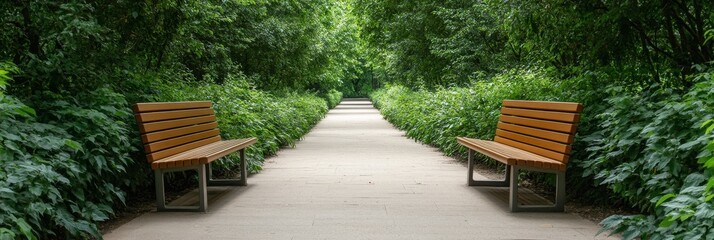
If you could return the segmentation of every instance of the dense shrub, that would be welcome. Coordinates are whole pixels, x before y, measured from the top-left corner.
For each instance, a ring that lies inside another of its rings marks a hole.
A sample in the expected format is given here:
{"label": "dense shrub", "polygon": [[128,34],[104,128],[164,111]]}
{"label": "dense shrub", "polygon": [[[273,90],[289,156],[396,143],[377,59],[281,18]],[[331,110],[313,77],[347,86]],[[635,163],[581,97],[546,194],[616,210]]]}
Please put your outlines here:
{"label": "dense shrub", "polygon": [[342,92],[332,89],[320,95],[326,100],[328,109],[331,109],[338,105],[341,101],[343,96]]}
{"label": "dense shrub", "polygon": [[590,137],[592,146],[589,150],[592,160],[585,164],[594,171],[591,174],[603,184],[610,186],[617,195],[643,210],[647,214],[630,216],[613,216],[603,221],[605,229],[620,233],[627,239],[639,237],[649,239],[714,239],[712,228],[714,213],[713,188],[714,146],[712,134],[702,135],[701,127],[706,127],[710,133],[714,127],[709,119],[714,118],[714,80],[710,70],[697,76],[695,81],[699,83],[682,96],[668,91],[654,90],[637,94],[619,93],[608,100],[612,108],[601,115],[602,122],[600,131],[593,133]]}
{"label": "dense shrub", "polygon": [[[250,172],[260,171],[264,157],[275,154],[281,146],[291,146],[314,126],[324,115],[327,111],[327,102],[322,98],[312,94],[283,93],[279,96],[255,89],[250,86],[245,76],[230,76],[224,84],[198,83],[194,84],[184,83],[180,84],[166,85],[155,98],[156,101],[172,101],[209,100],[213,102],[222,135],[226,139],[257,137],[259,141],[248,149],[247,153]],[[228,169],[234,166],[239,162],[234,153],[228,161],[223,161],[220,165]]]}
{"label": "dense shrub", "polygon": [[15,238],[39,239],[58,238],[81,238],[99,234],[95,222],[107,220],[113,213],[112,207],[117,200],[124,201],[124,193],[119,187],[125,186],[123,179],[131,175],[126,170],[132,160],[128,157],[130,152],[135,150],[128,140],[128,126],[123,120],[130,116],[127,105],[122,96],[107,89],[99,89],[84,96],[66,97],[62,99],[48,99],[43,103],[37,102],[37,110],[10,96],[0,94],[0,140],[3,144],[0,153],[0,213],[0,239]]}

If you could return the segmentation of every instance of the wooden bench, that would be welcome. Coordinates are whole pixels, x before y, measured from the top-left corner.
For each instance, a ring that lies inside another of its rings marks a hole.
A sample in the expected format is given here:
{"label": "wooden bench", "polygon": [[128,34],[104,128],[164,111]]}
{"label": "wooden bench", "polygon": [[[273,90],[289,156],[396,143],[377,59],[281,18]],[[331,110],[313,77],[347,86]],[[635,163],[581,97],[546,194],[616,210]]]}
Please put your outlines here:
{"label": "wooden bench", "polygon": [[[564,211],[565,191],[565,173],[569,155],[579,119],[582,107],[580,103],[504,100],[494,140],[492,141],[474,139],[463,137],[457,137],[457,142],[469,149],[468,162],[468,186],[510,187],[509,201],[511,212],[526,211]],[[518,203],[518,175],[520,169],[543,172],[554,173],[557,175],[555,204],[551,206],[523,206]],[[506,178],[502,181],[477,181],[473,179],[474,157],[475,150],[506,165]]]}
{"label": "wooden bench", "polygon": [[[155,173],[157,211],[207,211],[207,186],[243,186],[247,185],[247,174],[245,152],[246,148],[256,142],[256,138],[250,138],[230,140],[222,140],[211,101],[202,101],[198,102],[173,102],[151,103],[137,103],[133,108],[139,128],[147,159]],[[180,171],[193,170],[198,171],[199,189],[199,206],[169,206],[165,203],[164,176],[166,172]],[[236,151],[240,151],[240,179],[218,180],[212,179],[210,163],[220,158]]]}

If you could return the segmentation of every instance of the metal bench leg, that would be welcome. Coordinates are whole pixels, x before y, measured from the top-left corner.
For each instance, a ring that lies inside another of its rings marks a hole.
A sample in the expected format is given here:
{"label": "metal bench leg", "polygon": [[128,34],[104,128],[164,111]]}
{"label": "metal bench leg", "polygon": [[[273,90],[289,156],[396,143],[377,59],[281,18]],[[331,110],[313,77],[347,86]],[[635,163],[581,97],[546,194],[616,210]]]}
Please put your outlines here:
{"label": "metal bench leg", "polygon": [[473,174],[475,162],[474,155],[475,151],[469,148],[468,161],[468,180],[467,184],[470,186],[480,186],[503,187],[508,187],[510,181],[509,177],[511,170],[507,165],[506,170],[504,180],[473,180]]}
{"label": "metal bench leg", "polygon": [[520,210],[520,206],[518,200],[518,182],[519,168],[513,165],[507,166],[507,168],[511,170],[509,178],[510,178],[510,183],[509,200],[511,212],[516,212]]}
{"label": "metal bench leg", "polygon": [[554,172],[556,175],[556,190],[555,203],[552,205],[520,205],[518,201],[518,176],[519,168],[515,166],[510,166],[512,167],[511,176],[511,184],[509,202],[510,200],[510,207],[512,212],[564,212],[565,194],[565,189],[566,185],[565,180],[565,172],[563,171]]}
{"label": "metal bench leg", "polygon": [[240,167],[241,175],[240,182],[239,186],[247,186],[247,160],[245,154],[245,149],[241,149],[239,153],[240,155]]}
{"label": "metal bench leg", "polygon": [[247,186],[247,167],[245,153],[245,149],[240,149],[240,171],[241,177],[238,179],[213,179],[212,175],[211,164],[207,164],[208,166],[206,170],[206,177],[208,186]]}
{"label": "metal bench leg", "polygon": [[199,195],[199,204],[198,211],[207,212],[207,206],[208,202],[207,197],[207,186],[206,169],[208,168],[205,166],[209,164],[202,164],[197,169],[198,173],[199,187],[198,191]]}
{"label": "metal bench leg", "polygon": [[157,207],[157,211],[165,211],[166,209],[165,199],[164,178],[164,171],[160,169],[156,169],[158,170],[155,170],[155,185],[156,195]]}
{"label": "metal bench leg", "polygon": [[[206,165],[204,164],[185,168],[165,169],[159,169],[155,170],[156,199],[157,201],[157,211],[177,211],[200,212],[207,212],[207,186]],[[198,181],[199,179],[198,194],[199,202],[198,206],[170,206],[166,204],[164,182],[164,176],[166,172],[183,171],[186,170],[194,170],[198,172]]]}

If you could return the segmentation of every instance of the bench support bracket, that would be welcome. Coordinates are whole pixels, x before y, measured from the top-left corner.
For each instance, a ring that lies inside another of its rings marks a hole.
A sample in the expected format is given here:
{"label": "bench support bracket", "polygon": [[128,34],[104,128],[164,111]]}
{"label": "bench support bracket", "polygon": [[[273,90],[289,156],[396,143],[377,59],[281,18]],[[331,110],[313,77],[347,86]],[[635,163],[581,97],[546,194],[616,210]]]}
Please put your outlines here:
{"label": "bench support bracket", "polygon": [[467,182],[468,186],[479,186],[502,187],[508,187],[510,183],[510,177],[511,169],[507,166],[504,180],[474,180],[473,178],[474,164],[475,166],[474,154],[475,150],[469,149],[468,158],[468,180]]}
{"label": "bench support bracket", "polygon": [[[506,176],[504,180],[473,180],[474,160],[474,155],[475,151],[473,149],[469,149],[468,160],[468,186],[475,186],[498,187],[510,187],[509,198],[511,212],[564,212],[565,192],[565,171],[559,171],[533,168],[521,167],[513,165],[507,165],[506,170]],[[518,175],[520,170],[530,170],[534,171],[552,173],[556,174],[556,190],[555,203],[552,205],[520,205],[518,199]]]}
{"label": "bench support bracket", "polygon": [[[156,199],[157,201],[157,211],[175,211],[198,212],[206,212],[207,208],[207,195],[206,166],[208,164],[199,165],[181,168],[159,169],[155,170]],[[198,188],[198,197],[199,201],[198,206],[168,206],[165,201],[164,174],[168,172],[183,171],[187,170],[194,170],[198,172],[198,181],[199,179]]]}
{"label": "bench support bracket", "polygon": [[[156,199],[157,201],[157,211],[199,212],[207,212],[207,206],[208,202],[207,197],[207,186],[247,186],[247,167],[245,155],[245,149],[240,149],[240,165],[241,179],[212,179],[211,165],[210,163],[181,168],[159,169],[155,170]],[[198,172],[198,197],[199,201],[198,206],[170,206],[166,204],[164,184],[164,176],[166,172],[185,171],[187,170],[194,170]]]}
{"label": "bench support bracket", "polygon": [[247,186],[247,167],[245,155],[245,149],[240,149],[240,179],[213,179],[211,168],[211,164],[207,164],[206,175],[207,185],[210,186]]}
{"label": "bench support bracket", "polygon": [[[511,168],[511,182],[509,198],[510,204],[510,208],[512,212],[564,212],[565,194],[565,171],[546,171],[542,169],[534,169],[515,166],[512,165],[508,167]],[[556,190],[555,203],[552,205],[520,205],[518,201],[518,175],[520,169],[552,173],[556,174]]]}

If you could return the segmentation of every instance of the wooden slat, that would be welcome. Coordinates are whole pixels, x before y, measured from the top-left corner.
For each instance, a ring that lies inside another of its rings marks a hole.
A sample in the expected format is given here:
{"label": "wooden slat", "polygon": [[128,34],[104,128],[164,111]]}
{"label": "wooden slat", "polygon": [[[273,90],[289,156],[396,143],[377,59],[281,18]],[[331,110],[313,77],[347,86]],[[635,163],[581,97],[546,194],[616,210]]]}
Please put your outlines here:
{"label": "wooden slat", "polygon": [[201,108],[203,109],[181,110],[171,111],[153,112],[141,113],[136,115],[137,121],[141,123],[153,122],[157,121],[170,120],[176,119],[193,117],[207,115],[213,115],[214,113],[213,109],[209,108]]}
{"label": "wooden slat", "polygon": [[192,102],[169,102],[147,103],[138,103],[134,105],[133,109],[135,113],[152,112],[156,111],[179,110],[187,109],[204,108],[210,108],[212,104],[210,101],[194,101]]}
{"label": "wooden slat", "polygon": [[510,123],[543,129],[556,131],[566,133],[574,133],[576,129],[576,124],[569,123],[565,123],[543,120],[534,119],[512,116],[504,115],[499,116],[499,120],[503,122]]}
{"label": "wooden slat", "polygon": [[493,144],[495,142],[489,141],[461,137],[457,137],[457,138],[458,143],[498,161],[504,164],[511,165],[516,164],[517,160],[514,155]]}
{"label": "wooden slat", "polygon": [[532,136],[562,143],[567,144],[571,144],[574,138],[573,135],[566,134],[553,131],[549,131],[540,129],[523,126],[516,125],[502,122],[499,122],[497,126],[498,129],[502,129],[507,130],[512,132],[516,132]]}
{"label": "wooden slat", "polygon": [[151,162],[180,153],[208,144],[221,141],[220,136],[214,137],[198,141],[183,145],[148,154],[147,155],[147,161]]}
{"label": "wooden slat", "polygon": [[180,137],[171,138],[161,141],[159,141],[145,145],[145,152],[150,153],[161,150],[185,144],[191,142],[220,135],[220,131],[217,129],[212,129],[210,130],[196,133]]}
{"label": "wooden slat", "polygon": [[508,131],[499,129],[497,129],[496,134],[498,136],[516,141],[527,144],[542,148],[561,153],[568,154],[570,153],[570,147],[569,145],[547,140],[528,136],[515,132]]}
{"label": "wooden slat", "polygon": [[579,121],[579,114],[547,111],[535,110],[531,110],[505,107],[501,109],[501,114],[511,115],[524,117],[556,121],[562,122],[573,123]]}
{"label": "wooden slat", "polygon": [[561,102],[539,101],[533,101],[511,100],[503,100],[503,107],[522,108],[541,110],[555,111],[572,112],[581,112],[582,108],[582,104],[578,103],[568,102]]}
{"label": "wooden slat", "polygon": [[484,140],[473,139],[461,137],[457,137],[458,143],[508,165],[518,165],[536,168],[555,169],[562,171],[565,171],[565,164],[556,160],[539,155],[514,147],[497,142]]}
{"label": "wooden slat", "polygon": [[210,115],[206,116],[202,116],[189,118],[156,122],[141,124],[139,125],[141,134],[157,131],[168,129],[181,127],[210,122],[215,122],[216,120],[215,115]]}
{"label": "wooden slat", "polygon": [[253,144],[257,142],[257,138],[250,138],[246,139],[239,139],[223,141],[229,146],[224,149],[212,152],[204,157],[200,158],[201,163],[207,163],[213,161],[222,157],[230,153],[240,149],[244,148]]}
{"label": "wooden slat", "polygon": [[167,139],[181,136],[209,130],[216,129],[218,126],[217,122],[210,122],[207,123],[179,128],[161,131],[149,133],[142,135],[142,140],[144,144],[152,143],[153,142]]}
{"label": "wooden slat", "polygon": [[545,149],[526,144],[515,141],[502,137],[496,136],[494,141],[511,146],[517,148],[542,156],[565,163],[567,163],[568,155]]}
{"label": "wooden slat", "polygon": [[213,143],[196,148],[171,156],[152,162],[152,169],[177,167],[209,163],[238,150],[243,149],[255,143],[258,140],[255,138],[248,138],[244,139],[227,140]]}

